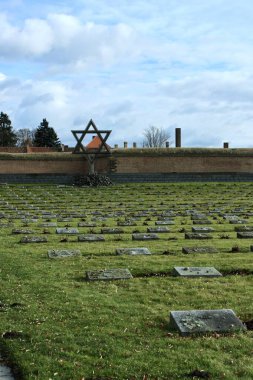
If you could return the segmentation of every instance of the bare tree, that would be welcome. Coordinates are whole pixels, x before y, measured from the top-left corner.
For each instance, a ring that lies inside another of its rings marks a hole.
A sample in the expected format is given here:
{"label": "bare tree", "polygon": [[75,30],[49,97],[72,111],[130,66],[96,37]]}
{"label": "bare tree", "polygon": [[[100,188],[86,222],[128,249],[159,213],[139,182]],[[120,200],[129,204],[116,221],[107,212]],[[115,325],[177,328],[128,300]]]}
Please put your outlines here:
{"label": "bare tree", "polygon": [[152,148],[153,147],[165,147],[165,143],[169,140],[170,136],[169,132],[167,131],[163,128],[159,128],[154,126],[150,126],[149,128],[145,129],[143,134],[144,136],[143,146],[146,147]]}
{"label": "bare tree", "polygon": [[35,130],[31,130],[26,128],[22,129],[20,129],[16,132],[17,138],[17,146],[22,147],[29,145],[33,145],[34,138],[35,132]]}

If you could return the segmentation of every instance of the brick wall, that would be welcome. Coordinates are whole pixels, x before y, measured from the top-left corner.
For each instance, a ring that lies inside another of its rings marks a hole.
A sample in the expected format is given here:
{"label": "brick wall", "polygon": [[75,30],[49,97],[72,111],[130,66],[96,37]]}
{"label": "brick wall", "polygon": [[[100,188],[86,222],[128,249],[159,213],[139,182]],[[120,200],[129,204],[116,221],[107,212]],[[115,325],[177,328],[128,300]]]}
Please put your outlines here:
{"label": "brick wall", "polygon": [[[171,155],[150,156],[138,154],[134,155],[125,155],[114,153],[111,157],[97,158],[95,162],[95,170],[100,173],[132,174],[145,173],[159,173],[163,174],[170,173],[253,173],[253,150],[244,155],[238,153],[236,151],[225,154],[209,156],[210,155],[185,153],[182,155],[171,154]],[[36,154],[32,155],[20,155],[11,154],[1,155],[0,164],[0,174],[52,174],[83,175],[87,173],[88,167],[85,157],[77,155],[75,156],[70,153],[56,153],[51,157],[47,152],[44,156]]]}
{"label": "brick wall", "polygon": [[[88,172],[88,167],[86,159],[84,157],[80,158],[78,157],[75,159],[72,158],[68,160],[52,159],[53,160],[46,159],[28,160],[20,159],[0,160],[0,174],[41,174],[60,174],[83,175]],[[109,170],[108,159],[98,158],[95,163],[95,170],[102,173],[107,173]]]}
{"label": "brick wall", "polygon": [[185,156],[178,156],[174,157],[170,156],[160,157],[143,157],[139,156],[133,157],[125,157],[122,156],[115,158],[116,162],[115,164],[116,168],[115,172],[120,173],[171,173],[214,172],[249,172],[253,173],[253,157],[226,156],[220,157],[205,157],[201,156],[197,157]]}

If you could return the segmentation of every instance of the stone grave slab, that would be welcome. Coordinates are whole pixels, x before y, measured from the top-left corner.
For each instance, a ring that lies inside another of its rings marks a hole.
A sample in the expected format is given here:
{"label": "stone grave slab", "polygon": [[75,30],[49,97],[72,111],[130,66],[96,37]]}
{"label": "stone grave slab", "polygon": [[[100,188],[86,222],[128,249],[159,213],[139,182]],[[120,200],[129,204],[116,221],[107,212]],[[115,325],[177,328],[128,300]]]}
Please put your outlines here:
{"label": "stone grave slab", "polygon": [[65,234],[74,235],[79,233],[78,229],[74,228],[70,228],[67,227],[63,228],[57,228],[56,231],[57,234]]}
{"label": "stone grave slab", "polygon": [[192,232],[197,233],[210,233],[215,231],[214,228],[210,227],[192,227]]}
{"label": "stone grave slab", "polygon": [[97,226],[96,223],[81,222],[79,222],[78,225],[78,227],[96,227]]}
{"label": "stone grave slab", "polygon": [[108,269],[104,270],[99,270],[87,271],[86,274],[86,279],[90,281],[104,280],[106,281],[110,280],[129,279],[133,278],[132,274],[131,273],[128,269]]}
{"label": "stone grave slab", "polygon": [[121,228],[102,228],[101,231],[102,234],[119,234],[124,233],[123,229]]}
{"label": "stone grave slab", "polygon": [[172,221],[174,220],[170,217],[166,216],[159,216],[157,219],[157,221],[169,221],[167,222]]}
{"label": "stone grave slab", "polygon": [[116,223],[118,224],[116,225],[121,226],[136,226],[137,224],[133,221],[120,221]]}
{"label": "stone grave slab", "polygon": [[35,231],[24,229],[13,229],[12,232],[12,234],[26,234],[24,235],[29,234],[33,234],[34,232]]}
{"label": "stone grave slab", "polygon": [[44,243],[48,241],[46,237],[44,236],[29,236],[31,237],[26,236],[22,238],[21,237],[20,243]]}
{"label": "stone grave slab", "polygon": [[208,233],[185,233],[185,239],[200,239],[198,240],[207,239],[212,239],[212,236]]}
{"label": "stone grave slab", "polygon": [[232,224],[246,224],[249,222],[246,220],[238,219],[236,220],[230,220],[229,223]]}
{"label": "stone grave slab", "polygon": [[233,310],[229,309],[219,309],[217,310],[201,310],[179,311],[172,311],[170,314],[170,322],[171,328],[175,329],[179,331],[180,335],[184,336],[195,335],[201,335],[214,332],[221,333],[233,333],[239,331],[246,330],[246,328],[243,324],[235,314]]}
{"label": "stone grave slab", "polygon": [[205,253],[216,253],[218,252],[216,248],[208,246],[205,246],[201,247],[184,247],[183,246],[182,251],[184,254]]}
{"label": "stone grave slab", "polygon": [[46,223],[42,223],[38,226],[44,228],[53,227],[57,227],[57,223],[55,222],[44,222]]}
{"label": "stone grave slab", "polygon": [[253,232],[237,232],[237,238],[248,239],[253,239]]}
{"label": "stone grave slab", "polygon": [[116,249],[116,254],[121,255],[150,255],[151,253],[147,248],[141,247],[143,248],[120,248]]}
{"label": "stone grave slab", "polygon": [[42,217],[44,219],[53,219],[57,217],[55,214],[43,214]]}
{"label": "stone grave slab", "polygon": [[158,240],[159,238],[157,234],[153,233],[133,233],[132,236],[132,240],[144,241],[145,240]]}
{"label": "stone grave slab", "polygon": [[78,241],[81,242],[98,242],[105,241],[105,238],[103,236],[94,234],[86,234],[78,236]]}
{"label": "stone grave slab", "polygon": [[63,258],[76,256],[80,256],[81,255],[80,250],[49,250],[48,253],[48,257],[52,259]]}
{"label": "stone grave slab", "polygon": [[175,223],[174,221],[170,220],[158,220],[160,221],[155,221],[155,224],[159,226],[160,225],[174,225]]}
{"label": "stone grave slab", "polygon": [[238,226],[234,227],[234,230],[237,232],[253,232],[253,226]]}
{"label": "stone grave slab", "polygon": [[191,220],[201,220],[206,219],[206,215],[202,214],[194,214],[192,215],[191,216]]}
{"label": "stone grave slab", "polygon": [[219,277],[223,275],[213,267],[174,267],[173,270],[173,275],[183,277]]}
{"label": "stone grave slab", "polygon": [[27,220],[32,223],[37,223],[38,221],[38,217],[36,216],[37,217],[32,217],[29,219],[22,219],[22,221]]}
{"label": "stone grave slab", "polygon": [[7,223],[9,224],[5,223],[0,223],[0,228],[6,228],[13,227],[13,223]]}
{"label": "stone grave slab", "polygon": [[103,216],[99,217],[95,217],[91,218],[91,221],[94,222],[102,222],[107,221],[108,218],[106,217],[101,217]]}
{"label": "stone grave slab", "polygon": [[148,227],[147,230],[148,233],[168,233],[170,231],[167,227],[161,226],[157,226],[159,227]]}
{"label": "stone grave slab", "polygon": [[223,215],[223,219],[229,221],[235,221],[239,219],[240,218],[236,215],[229,215],[225,214],[227,215]]}
{"label": "stone grave slab", "polygon": [[212,224],[212,221],[205,219],[201,219],[197,220],[194,220],[192,221],[194,225],[201,225]]}
{"label": "stone grave slab", "polygon": [[59,217],[61,218],[57,218],[57,222],[72,222],[73,220],[73,218],[71,217]]}

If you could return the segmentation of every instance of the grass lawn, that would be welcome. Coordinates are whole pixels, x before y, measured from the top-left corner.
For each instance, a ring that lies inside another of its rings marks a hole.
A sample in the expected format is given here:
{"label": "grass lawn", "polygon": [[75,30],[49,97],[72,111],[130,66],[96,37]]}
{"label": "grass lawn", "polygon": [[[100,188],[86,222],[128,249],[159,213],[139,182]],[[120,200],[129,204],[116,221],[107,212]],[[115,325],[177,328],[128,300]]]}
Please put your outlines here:
{"label": "grass lawn", "polygon": [[[169,324],[169,312],[177,310],[232,309],[243,322],[253,321],[253,254],[250,250],[253,238],[239,239],[235,227],[253,226],[252,183],[223,183],[165,184],[149,183],[116,185],[106,188],[78,188],[49,185],[9,185],[0,187],[0,352],[6,363],[12,367],[17,379],[62,380],[156,380],[201,378],[220,379],[253,379],[253,330],[231,334],[210,334],[205,336],[181,337],[178,332],[172,330]],[[213,266],[222,273],[224,277],[210,278],[184,278],[172,276],[174,266]],[[88,270],[126,268],[131,271],[133,278],[128,280],[102,281],[86,281],[85,274]],[[159,218],[167,218],[174,222],[166,233],[158,233],[159,240],[132,241],[132,232],[147,232],[147,227],[155,227]],[[78,242],[78,236],[85,234],[101,234],[101,229],[107,227],[122,228],[123,232],[119,234],[103,234],[105,242]],[[80,256],[49,260],[47,252],[53,249],[77,249],[81,252]],[[211,239],[185,239],[185,233],[192,232],[192,227],[210,227],[215,230],[210,233]],[[152,255],[115,255],[116,248],[147,247]],[[78,235],[56,234],[56,227],[45,227],[45,223],[56,222],[58,227],[78,228]],[[183,254],[182,247],[207,247],[216,248],[217,253],[203,253]],[[19,243],[23,236],[34,236],[47,237],[47,243]],[[14,234],[12,229],[31,230],[32,234]],[[117,223],[126,221],[131,225],[119,227]],[[79,222],[95,224],[78,227]]]}

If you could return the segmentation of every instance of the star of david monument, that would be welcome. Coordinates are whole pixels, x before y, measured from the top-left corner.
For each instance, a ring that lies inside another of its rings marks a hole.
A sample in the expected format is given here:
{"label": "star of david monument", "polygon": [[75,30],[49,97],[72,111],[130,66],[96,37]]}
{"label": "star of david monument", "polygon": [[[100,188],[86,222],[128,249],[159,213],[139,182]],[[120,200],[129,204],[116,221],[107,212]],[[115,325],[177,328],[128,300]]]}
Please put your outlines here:
{"label": "star of david monument", "polygon": [[[111,155],[110,148],[106,143],[106,142],[112,130],[99,130],[91,118],[84,130],[73,130],[71,131],[75,138],[77,143],[74,149],[73,154],[85,154],[88,164],[88,174],[92,176],[95,172],[95,159],[99,156]],[[92,143],[87,146],[83,146],[83,142],[86,136],[92,134],[94,139],[95,137],[97,142],[93,147]]]}

